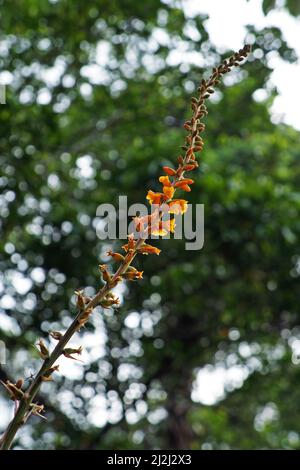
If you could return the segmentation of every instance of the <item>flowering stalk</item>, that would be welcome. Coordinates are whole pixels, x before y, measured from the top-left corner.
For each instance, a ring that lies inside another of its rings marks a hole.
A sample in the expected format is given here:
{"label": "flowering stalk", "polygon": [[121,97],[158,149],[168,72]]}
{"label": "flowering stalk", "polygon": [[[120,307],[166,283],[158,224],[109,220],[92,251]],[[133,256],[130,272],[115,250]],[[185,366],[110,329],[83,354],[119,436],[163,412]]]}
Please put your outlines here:
{"label": "flowering stalk", "polygon": [[52,380],[52,374],[58,371],[60,365],[54,365],[61,356],[77,360],[82,351],[82,347],[74,348],[67,347],[68,343],[75,333],[83,327],[93,312],[95,307],[100,305],[104,308],[117,306],[120,300],[111,292],[121,280],[136,280],[142,278],[143,272],[136,270],[132,265],[134,258],[139,254],[159,254],[161,250],[147,243],[146,240],[152,235],[159,235],[164,236],[175,230],[175,219],[169,216],[186,213],[188,202],[184,199],[175,199],[174,195],[177,190],[189,192],[194,181],[184,175],[198,167],[196,153],[202,151],[204,143],[200,135],[205,130],[205,126],[201,119],[207,115],[205,101],[214,91],[213,87],[219,83],[219,79],[234,66],[238,66],[251,50],[247,44],[244,48],[235,53],[216,68],[214,68],[211,75],[207,80],[203,79],[198,90],[199,94],[198,98],[193,97],[191,101],[192,113],[191,119],[184,123],[184,127],[187,131],[186,141],[182,149],[185,154],[178,157],[178,165],[176,169],[167,166],[163,167],[165,175],[160,177],[159,181],[162,185],[162,192],[156,192],[149,190],[146,198],[154,208],[150,216],[138,217],[134,219],[137,235],[129,234],[127,243],[123,246],[124,254],[116,253],[109,251],[108,255],[119,264],[115,272],[111,274],[105,265],[99,265],[104,284],[93,298],[86,297],[83,291],[76,291],[77,299],[77,313],[73,321],[64,334],[57,331],[48,333],[58,343],[51,353],[42,339],[38,341],[37,348],[40,356],[43,361],[32,382],[24,392],[23,388],[24,380],[20,378],[15,384],[8,381],[3,384],[9,395],[10,399],[15,402],[15,414],[0,441],[0,450],[10,449],[14,438],[19,429],[28,419],[32,415],[43,417],[43,406],[35,402],[36,396],[43,382]]}

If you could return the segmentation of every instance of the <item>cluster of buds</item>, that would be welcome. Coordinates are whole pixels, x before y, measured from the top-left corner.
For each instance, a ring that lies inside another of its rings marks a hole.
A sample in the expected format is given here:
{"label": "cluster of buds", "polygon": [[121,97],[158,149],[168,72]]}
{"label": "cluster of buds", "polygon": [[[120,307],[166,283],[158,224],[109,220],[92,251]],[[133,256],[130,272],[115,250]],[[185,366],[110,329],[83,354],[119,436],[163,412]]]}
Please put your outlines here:
{"label": "cluster of buds", "polygon": [[100,303],[100,305],[104,308],[115,307],[119,305],[120,303],[120,302],[119,298],[115,296],[112,292],[108,292],[108,293]]}
{"label": "cluster of buds", "polygon": [[[43,360],[47,360],[50,356],[50,353],[43,340],[41,339],[40,339],[37,344],[38,353]],[[58,365],[51,367],[45,371],[41,377],[41,380],[45,382],[48,381],[52,381],[52,374],[53,372],[57,372],[59,369],[59,365]],[[63,337],[62,333],[55,331],[51,331],[49,334],[52,338],[56,340],[59,340]]]}
{"label": "cluster of buds", "polygon": [[87,308],[81,312],[77,319],[78,325],[78,331],[82,328],[80,327],[84,327],[88,320],[89,320],[91,313],[92,315],[93,309],[94,308]]}
{"label": "cluster of buds", "polygon": [[[113,261],[121,261],[121,265],[123,266],[123,270],[118,270],[113,277],[113,281],[114,285],[122,279],[127,280],[135,280],[142,279],[143,275],[143,271],[139,271],[130,264],[139,250],[138,246],[133,234],[128,235],[128,240],[127,244],[123,245],[122,248],[126,254],[123,255],[119,253],[113,252],[110,250],[106,253],[111,257]],[[155,249],[154,247],[151,248]]]}
{"label": "cluster of buds", "polygon": [[[106,285],[109,286],[110,289],[113,289],[121,280],[122,279],[121,276],[116,275],[112,275],[108,270],[106,265],[104,264],[99,265],[99,267],[102,277],[102,278]],[[113,254],[115,257],[120,254],[117,253],[114,253]],[[122,262],[125,262],[125,260],[122,260]]]}
{"label": "cluster of buds", "polygon": [[78,290],[74,292],[77,297],[76,300],[76,305],[79,311],[79,314],[77,320],[78,325],[77,330],[79,331],[85,324],[89,319],[89,318],[93,311],[93,308],[89,307],[87,307],[91,300],[91,298],[87,296],[85,296],[83,290]]}
{"label": "cluster of buds", "polygon": [[76,304],[77,308],[81,311],[85,309],[86,305],[91,301],[91,298],[87,296],[85,296],[83,291],[82,290],[78,290],[74,292],[77,297]]}
{"label": "cluster of buds", "polygon": [[133,266],[129,266],[125,273],[123,274],[123,278],[129,280],[135,280],[142,279],[143,277],[143,271],[139,271],[135,268]]}

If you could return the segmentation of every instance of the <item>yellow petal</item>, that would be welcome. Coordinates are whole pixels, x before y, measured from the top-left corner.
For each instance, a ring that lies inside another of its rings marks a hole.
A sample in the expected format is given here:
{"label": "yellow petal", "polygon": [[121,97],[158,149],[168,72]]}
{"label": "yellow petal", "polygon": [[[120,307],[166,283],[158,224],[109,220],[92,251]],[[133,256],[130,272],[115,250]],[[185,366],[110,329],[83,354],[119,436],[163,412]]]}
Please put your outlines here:
{"label": "yellow petal", "polygon": [[172,199],[173,195],[174,195],[174,191],[175,191],[173,187],[168,187],[164,186],[163,191],[165,195],[168,199]]}
{"label": "yellow petal", "polygon": [[171,185],[171,183],[169,179],[169,176],[161,176],[160,178],[159,176],[159,181],[165,186],[170,187]]}

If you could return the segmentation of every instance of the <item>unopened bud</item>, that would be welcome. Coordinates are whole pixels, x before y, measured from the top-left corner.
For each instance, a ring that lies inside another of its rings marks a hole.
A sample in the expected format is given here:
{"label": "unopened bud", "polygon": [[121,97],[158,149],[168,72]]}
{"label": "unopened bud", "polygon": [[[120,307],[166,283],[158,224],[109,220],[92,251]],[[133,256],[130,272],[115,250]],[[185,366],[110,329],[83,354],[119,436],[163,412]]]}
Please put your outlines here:
{"label": "unopened bud", "polygon": [[49,351],[45,345],[42,339],[40,339],[37,344],[38,344],[40,357],[45,360],[46,359],[49,357]]}
{"label": "unopened bud", "polygon": [[61,332],[55,331],[51,331],[49,334],[52,338],[58,341],[63,337],[63,334]]}
{"label": "unopened bud", "polygon": [[17,380],[16,384],[15,384],[18,389],[21,389],[24,383],[24,382],[23,378],[21,378]]}

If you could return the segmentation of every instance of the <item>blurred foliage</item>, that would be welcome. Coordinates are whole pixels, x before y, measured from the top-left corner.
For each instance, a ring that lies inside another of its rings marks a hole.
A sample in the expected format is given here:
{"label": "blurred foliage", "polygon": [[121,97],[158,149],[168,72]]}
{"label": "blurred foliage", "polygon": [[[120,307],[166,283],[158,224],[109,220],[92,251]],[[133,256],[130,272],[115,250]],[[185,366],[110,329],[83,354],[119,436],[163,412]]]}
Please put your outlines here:
{"label": "blurred foliage", "polygon": [[277,7],[278,3],[281,3],[280,7],[281,6],[285,7],[292,15],[296,16],[300,15],[300,4],[299,0],[286,0],[283,2],[279,2],[276,0],[263,0],[262,5],[263,10],[266,15],[269,12],[273,9]]}
{"label": "blurred foliage", "polygon": [[[45,385],[39,399],[48,407],[47,422],[32,418],[15,442],[19,447],[52,448],[258,448],[300,448],[299,406],[299,236],[300,182],[298,134],[288,126],[271,124],[268,109],[277,91],[270,86],[269,56],[276,54],[291,62],[296,59],[276,28],[258,29],[248,26],[254,53],[242,70],[231,74],[209,104],[205,149],[190,201],[205,204],[205,243],[202,251],[186,251],[182,240],[157,241],[162,250],[161,256],[139,259],[137,264],[145,270],[144,281],[127,286],[119,312],[101,311],[83,334],[94,345],[100,330],[98,349],[74,380],[58,374],[54,383]],[[32,344],[50,329],[64,329],[75,312],[72,295],[77,287],[89,286],[89,293],[99,287],[98,263],[109,246],[96,238],[96,206],[103,202],[118,203],[118,195],[128,195],[129,202],[143,202],[147,188],[154,187],[163,164],[172,164],[184,137],[182,125],[188,114],[189,101],[203,73],[223,57],[210,41],[204,26],[206,17],[186,18],[182,11],[163,1],[88,1],[82,2],[35,0],[8,2],[1,0],[0,67],[11,81],[7,89],[7,104],[0,107],[1,263],[0,333],[9,350],[8,365],[1,370],[1,378],[19,376],[24,370],[27,378],[39,364],[32,351]],[[247,374],[239,384],[228,383],[223,398],[210,407],[191,399],[198,370],[207,366],[238,367]],[[254,99],[256,90],[266,88],[264,101]],[[274,4],[264,1],[265,11]],[[173,52],[179,48],[183,51],[179,57]],[[294,2],[287,2],[292,14]]]}

